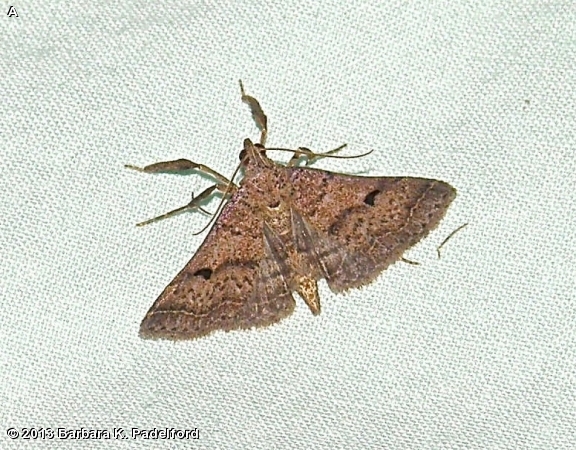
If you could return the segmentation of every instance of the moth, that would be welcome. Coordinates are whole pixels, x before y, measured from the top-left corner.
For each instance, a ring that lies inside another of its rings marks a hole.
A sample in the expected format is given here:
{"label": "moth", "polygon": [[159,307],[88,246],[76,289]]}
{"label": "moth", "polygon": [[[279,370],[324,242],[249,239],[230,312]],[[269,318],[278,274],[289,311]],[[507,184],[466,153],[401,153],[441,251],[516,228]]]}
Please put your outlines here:
{"label": "moth", "polygon": [[456,194],[456,190],[444,181],[412,177],[362,177],[320,170],[300,165],[303,159],[307,163],[336,151],[317,154],[305,148],[294,149],[292,159],[286,164],[278,163],[269,158],[266,146],[267,119],[258,101],[246,94],[240,81],[242,100],[250,106],[253,117],[261,133],[259,144],[245,138],[240,156],[243,179],[237,184],[206,166],[184,159],[156,163],[143,168],[126,166],[147,173],[199,170],[207,174],[217,182],[185,206],[159,217],[164,218],[186,209],[201,209],[201,203],[218,192],[227,200],[208,235],[194,256],[158,297],[141,323],[140,334],[143,338],[194,339],[219,330],[226,331],[271,325],[289,316],[295,308],[294,292],[298,293],[315,316],[322,311],[317,284],[323,278],[335,294],[368,284],[438,225]]}

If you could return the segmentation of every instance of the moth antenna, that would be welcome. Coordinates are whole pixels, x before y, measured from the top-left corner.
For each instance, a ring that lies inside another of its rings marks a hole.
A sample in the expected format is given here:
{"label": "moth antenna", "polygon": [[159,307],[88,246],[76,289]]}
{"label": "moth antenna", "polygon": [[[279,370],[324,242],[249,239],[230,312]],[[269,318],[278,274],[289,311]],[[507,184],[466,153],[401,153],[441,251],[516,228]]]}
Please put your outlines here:
{"label": "moth antenna", "polygon": [[199,231],[191,234],[194,235],[198,235],[204,232],[221,214],[224,202],[227,196],[231,191],[232,186],[235,186],[233,181],[243,164],[247,157],[246,155],[238,165],[229,181],[226,186],[226,188],[223,192],[223,194],[220,202],[215,213],[214,213],[212,217],[206,225]]}
{"label": "moth antenna", "polygon": [[[347,144],[344,144],[332,150],[323,153],[324,157],[329,157],[333,155],[341,150],[347,146]],[[305,163],[306,167],[313,163],[315,162],[315,160],[320,156],[311,156],[313,157],[309,157]],[[295,154],[292,158],[299,158],[299,154]]]}
{"label": "moth antenna", "polygon": [[322,153],[315,153],[306,148],[301,147],[297,149],[279,148],[266,148],[266,150],[290,152],[294,154],[299,154],[302,156],[310,156],[311,158],[324,157],[339,159],[352,159],[359,158],[367,156],[373,152],[373,149],[365,153],[357,155],[351,155],[347,156],[332,154],[347,146],[347,144],[344,144],[339,147],[330,151]]}

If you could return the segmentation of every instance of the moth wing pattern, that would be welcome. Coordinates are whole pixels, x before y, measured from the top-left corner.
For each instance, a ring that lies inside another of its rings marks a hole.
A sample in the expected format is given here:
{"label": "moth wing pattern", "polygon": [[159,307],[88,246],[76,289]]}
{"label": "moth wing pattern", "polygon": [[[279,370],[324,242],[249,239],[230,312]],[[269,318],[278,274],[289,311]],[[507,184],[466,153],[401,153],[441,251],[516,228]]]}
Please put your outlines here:
{"label": "moth wing pattern", "polygon": [[418,242],[437,226],[456,194],[456,189],[444,182],[430,179],[406,177],[359,177],[309,168],[286,168],[292,189],[291,202],[296,212],[296,221],[302,222],[300,227],[309,228],[315,236],[309,240],[314,249],[305,250],[312,253],[311,259],[333,292],[340,292],[367,284],[391,264],[401,258],[404,251]]}
{"label": "moth wing pattern", "polygon": [[216,330],[229,330],[266,326],[279,321],[292,313],[295,306],[294,298],[264,248],[262,232],[263,221],[259,216],[250,213],[249,201],[241,193],[231,199],[224,208],[221,215],[194,256],[166,288],[151,307],[140,326],[140,336],[146,338],[191,339],[206,335]]}

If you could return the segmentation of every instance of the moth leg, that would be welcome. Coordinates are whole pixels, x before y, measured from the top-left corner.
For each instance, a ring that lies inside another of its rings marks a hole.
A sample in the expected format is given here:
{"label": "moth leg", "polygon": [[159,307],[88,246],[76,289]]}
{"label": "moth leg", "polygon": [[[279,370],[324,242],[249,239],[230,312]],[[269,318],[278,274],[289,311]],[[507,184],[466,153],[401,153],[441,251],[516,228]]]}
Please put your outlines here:
{"label": "moth leg", "polygon": [[410,260],[403,257],[400,258],[402,262],[412,265],[420,265],[420,263],[416,261]]}
{"label": "moth leg", "polygon": [[323,153],[316,153],[305,147],[300,147],[294,151],[292,158],[289,161],[287,165],[289,167],[294,167],[302,157],[305,157],[306,159],[305,165],[308,166],[312,164],[317,160],[323,157],[331,156],[341,150],[347,146],[347,144],[344,144],[334,149]]}
{"label": "moth leg", "polygon": [[209,215],[213,215],[204,209],[200,206],[201,202],[211,196],[216,189],[224,193],[227,193],[228,185],[217,184],[205,189],[202,193],[197,196],[192,195],[191,201],[187,204],[161,215],[137,224],[137,226],[142,226],[161,220],[171,217],[185,211],[189,210],[193,210],[197,209]]}
{"label": "moth leg", "polygon": [[179,159],[177,160],[160,162],[148,165],[143,168],[132,165],[125,165],[125,168],[127,168],[141,172],[148,173],[176,173],[197,170],[210,176],[218,182],[218,186],[223,185],[231,185],[236,186],[224,176],[207,166],[184,159]]}
{"label": "moth leg", "polygon": [[240,80],[241,97],[242,101],[248,104],[250,108],[253,119],[261,133],[260,141],[259,143],[263,146],[265,146],[268,131],[267,126],[267,118],[262,109],[258,101],[253,97],[246,94],[244,88],[242,81]]}
{"label": "moth leg", "polygon": [[468,223],[465,223],[450,233],[437,248],[438,259],[440,259],[441,255],[440,251],[442,248],[455,234],[468,225]]}

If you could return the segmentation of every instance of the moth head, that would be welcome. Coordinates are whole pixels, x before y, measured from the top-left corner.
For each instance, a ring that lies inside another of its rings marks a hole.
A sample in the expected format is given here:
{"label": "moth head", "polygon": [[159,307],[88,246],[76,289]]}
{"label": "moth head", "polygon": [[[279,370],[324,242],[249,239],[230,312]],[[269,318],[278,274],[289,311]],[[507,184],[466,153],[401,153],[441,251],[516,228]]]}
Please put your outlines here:
{"label": "moth head", "polygon": [[259,144],[255,144],[249,139],[244,139],[244,149],[240,153],[239,157],[242,165],[244,166],[251,165],[270,167],[275,164],[266,156],[266,148]]}

